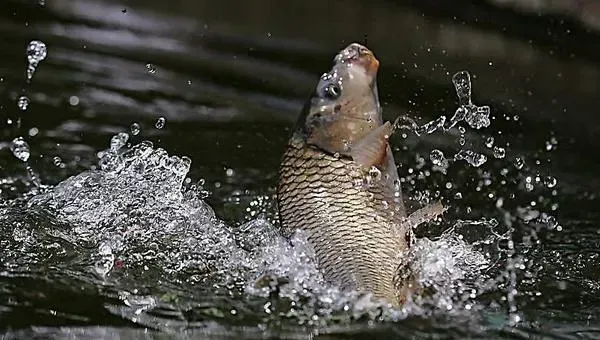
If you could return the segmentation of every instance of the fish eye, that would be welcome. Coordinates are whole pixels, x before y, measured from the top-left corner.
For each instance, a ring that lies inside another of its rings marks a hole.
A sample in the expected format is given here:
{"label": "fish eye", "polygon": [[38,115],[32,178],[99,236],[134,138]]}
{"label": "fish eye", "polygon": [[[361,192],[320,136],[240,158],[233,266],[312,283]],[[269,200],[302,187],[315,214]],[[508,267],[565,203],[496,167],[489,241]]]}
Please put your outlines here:
{"label": "fish eye", "polygon": [[334,83],[329,83],[331,84],[326,85],[323,90],[323,95],[325,98],[333,100],[339,98],[339,95],[340,97],[342,91],[340,86],[339,85]]}

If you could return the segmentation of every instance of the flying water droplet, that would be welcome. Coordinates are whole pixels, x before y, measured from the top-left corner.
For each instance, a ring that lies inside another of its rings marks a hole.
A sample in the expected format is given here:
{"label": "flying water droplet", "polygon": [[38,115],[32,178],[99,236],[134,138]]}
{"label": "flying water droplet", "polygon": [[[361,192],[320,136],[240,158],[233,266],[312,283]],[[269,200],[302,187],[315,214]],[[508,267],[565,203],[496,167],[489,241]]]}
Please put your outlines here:
{"label": "flying water droplet", "polygon": [[448,168],[448,161],[445,157],[442,151],[435,149],[433,150],[432,150],[430,154],[430,158],[433,164],[434,165],[444,170]]}
{"label": "flying water droplet", "polygon": [[493,153],[495,158],[501,159],[504,158],[506,153],[505,149],[501,147],[495,146],[493,149]]}
{"label": "flying water droplet", "polygon": [[103,276],[107,274],[112,270],[114,263],[115,258],[111,246],[105,242],[99,246],[98,251],[98,258],[94,265],[94,270],[98,275]]}
{"label": "flying water droplet", "polygon": [[53,164],[58,167],[61,166],[62,163],[62,159],[59,157],[57,156],[53,158]]}
{"label": "flying water droplet", "polygon": [[148,63],[147,65],[146,63],[146,69],[149,74],[155,74],[157,70],[156,71],[156,67],[152,64]]}
{"label": "flying water droplet", "polygon": [[372,166],[369,171],[368,174],[367,179],[366,177],[367,183],[365,184],[369,185],[373,183],[374,181],[378,181],[382,178],[382,174],[380,170],[377,167],[373,166]]}
{"label": "flying water droplet", "polygon": [[475,167],[479,167],[487,161],[487,157],[485,155],[477,153],[473,151],[469,150],[461,150],[454,156],[454,160],[465,160],[471,165]]}
{"label": "flying water droplet", "polygon": [[166,121],[164,117],[161,117],[156,121],[155,126],[158,129],[162,129],[165,125]]}
{"label": "flying water droplet", "polygon": [[36,40],[32,40],[28,45],[26,51],[27,58],[29,64],[27,70],[27,81],[31,80],[36,69],[39,63],[40,62],[45,59],[47,55],[47,51],[46,46],[43,42]]}
{"label": "flying water droplet", "polygon": [[69,105],[73,106],[77,106],[79,104],[80,100],[78,96],[77,96],[74,95],[69,97]]}
{"label": "flying water droplet", "polygon": [[23,111],[26,111],[30,102],[28,97],[26,96],[20,96],[17,103],[18,108]]}
{"label": "flying water droplet", "polygon": [[114,152],[115,152],[122,148],[127,142],[129,138],[129,134],[122,132],[121,132],[111,138],[110,150]]}
{"label": "flying water droplet", "polygon": [[524,161],[519,157],[516,157],[515,159],[515,163],[514,163],[516,168],[518,169],[522,169],[524,165]]}
{"label": "flying water droplet", "polygon": [[472,105],[471,98],[471,83],[470,74],[466,71],[460,71],[453,75],[452,80],[456,90],[459,101],[459,105],[464,106]]}
{"label": "flying water droplet", "polygon": [[27,162],[30,156],[30,148],[27,142],[21,137],[17,137],[11,142],[10,149],[14,156],[18,158],[20,160],[24,162]]}
{"label": "flying water droplet", "polygon": [[495,137],[491,136],[489,137],[485,140],[485,144],[488,148],[492,148],[494,143],[494,138]]}
{"label": "flying water droplet", "polygon": [[28,134],[30,137],[34,137],[35,136],[39,133],[39,129],[35,127],[33,127],[29,129]]}
{"label": "flying water droplet", "polygon": [[445,116],[441,116],[436,119],[427,123],[420,127],[416,128],[414,132],[418,136],[422,135],[423,134],[430,134],[434,132],[443,126],[445,122],[446,118]]}
{"label": "flying water droplet", "polygon": [[466,142],[465,133],[466,131],[464,127],[460,126],[459,127],[458,129],[460,133],[459,140],[459,145],[464,146]]}
{"label": "flying water droplet", "polygon": [[130,126],[130,130],[132,134],[133,136],[134,134],[134,136],[139,134],[141,129],[139,124],[138,123],[134,123]]}
{"label": "flying water droplet", "polygon": [[557,182],[556,178],[555,178],[552,176],[546,176],[544,179],[544,183],[548,188],[552,188],[556,186]]}

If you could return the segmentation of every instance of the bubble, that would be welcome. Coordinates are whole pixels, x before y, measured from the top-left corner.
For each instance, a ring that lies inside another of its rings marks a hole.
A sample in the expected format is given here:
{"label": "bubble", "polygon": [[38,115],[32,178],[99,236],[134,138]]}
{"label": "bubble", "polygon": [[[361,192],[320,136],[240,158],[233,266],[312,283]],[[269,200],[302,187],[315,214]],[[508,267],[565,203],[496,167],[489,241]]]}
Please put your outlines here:
{"label": "bubble", "polygon": [[129,134],[122,132],[121,132],[111,138],[110,150],[114,152],[115,152],[122,148],[127,142],[129,138]]}
{"label": "bubble", "polygon": [[454,160],[465,160],[471,165],[475,167],[479,167],[487,161],[487,157],[485,155],[477,153],[473,151],[469,150],[461,150],[454,156]]}
{"label": "bubble", "polygon": [[493,148],[493,153],[495,158],[501,159],[505,157],[506,153],[505,149],[501,147],[496,146],[494,147]]}
{"label": "bubble", "polygon": [[28,107],[30,101],[28,97],[26,96],[20,96],[17,102],[17,104],[18,108],[22,111],[26,111]]}
{"label": "bubble", "polygon": [[516,157],[515,160],[514,164],[517,169],[522,169],[524,165],[524,161],[519,157]]}
{"label": "bubble", "polygon": [[156,67],[152,64],[148,63],[147,65],[146,63],[146,69],[149,74],[155,74],[157,70],[156,71]]}
{"label": "bubble", "polygon": [[47,55],[47,51],[46,46],[43,42],[36,40],[32,40],[28,45],[26,51],[27,58],[29,63],[27,71],[27,81],[31,80],[36,69],[39,63],[40,62],[45,59]]}
{"label": "bubble", "polygon": [[164,117],[161,117],[156,121],[155,126],[157,129],[161,129],[165,126],[166,120]]}
{"label": "bubble", "polygon": [[30,148],[27,142],[21,137],[17,137],[11,142],[10,149],[15,157],[24,162],[27,162],[30,156]]}
{"label": "bubble", "polygon": [[139,134],[141,129],[139,124],[137,123],[132,123],[130,127],[131,134],[134,135],[134,136]]}
{"label": "bubble", "polygon": [[546,176],[544,179],[544,183],[548,188],[552,188],[556,186],[557,182],[556,178],[555,178],[552,176]]}

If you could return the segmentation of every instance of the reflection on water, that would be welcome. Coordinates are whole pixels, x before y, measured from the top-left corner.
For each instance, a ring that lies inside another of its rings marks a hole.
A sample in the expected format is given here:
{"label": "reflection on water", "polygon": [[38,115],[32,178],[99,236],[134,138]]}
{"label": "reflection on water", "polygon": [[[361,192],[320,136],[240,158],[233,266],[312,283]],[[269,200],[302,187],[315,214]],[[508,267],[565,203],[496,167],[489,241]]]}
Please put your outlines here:
{"label": "reflection on water", "polygon": [[[339,6],[314,0],[282,4],[269,1],[170,2],[53,0],[41,3],[12,0],[2,4],[1,20],[0,107],[2,114],[0,173],[0,326],[6,338],[39,337],[62,338],[147,338],[159,329],[177,338],[205,336],[216,338],[263,337],[319,338],[375,336],[517,338],[593,338],[598,324],[597,180],[599,165],[586,151],[597,146],[596,101],[600,67],[590,1],[578,1],[582,22],[523,14],[481,3],[424,1],[397,4],[382,0],[367,2],[350,0]],[[288,241],[279,235],[273,199],[277,168],[286,138],[307,94],[336,51],[351,40],[366,41],[382,62],[379,86],[388,120],[407,114],[414,122],[391,137],[406,193],[415,206],[442,198],[450,208],[442,220],[416,230],[422,237],[412,258],[430,292],[397,312],[324,282],[315,265],[311,251],[301,232]],[[465,68],[473,74],[473,103],[489,105],[492,110],[468,112],[490,120],[462,123],[456,106],[472,103],[456,97],[451,75]],[[474,168],[458,158],[487,157]]]}

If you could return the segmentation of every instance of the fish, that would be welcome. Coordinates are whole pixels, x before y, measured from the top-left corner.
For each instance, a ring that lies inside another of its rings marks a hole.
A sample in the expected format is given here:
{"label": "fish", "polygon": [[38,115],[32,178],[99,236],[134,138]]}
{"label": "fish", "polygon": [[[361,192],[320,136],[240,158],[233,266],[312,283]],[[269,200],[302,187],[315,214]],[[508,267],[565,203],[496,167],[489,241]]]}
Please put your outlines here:
{"label": "fish", "polygon": [[432,219],[442,213],[443,208],[440,202],[422,208],[407,216],[400,180],[389,140],[393,132],[393,123],[383,121],[376,80],[380,62],[368,48],[358,43],[352,43],[337,53],[330,70],[322,75],[304,106],[284,152],[280,165],[277,199],[281,228],[289,233],[302,229],[314,251],[318,267],[326,280],[337,285],[342,289],[367,293],[394,306],[401,306],[419,287],[416,277],[407,262],[408,252],[415,242],[413,226]]}

